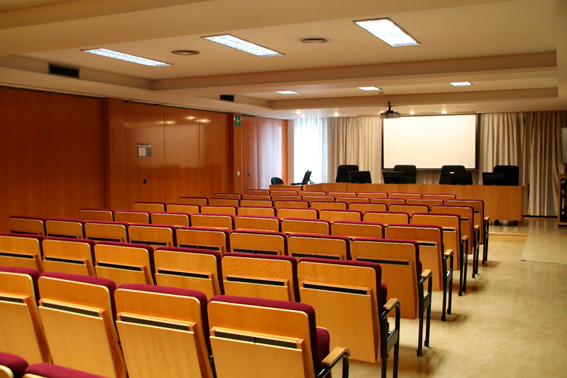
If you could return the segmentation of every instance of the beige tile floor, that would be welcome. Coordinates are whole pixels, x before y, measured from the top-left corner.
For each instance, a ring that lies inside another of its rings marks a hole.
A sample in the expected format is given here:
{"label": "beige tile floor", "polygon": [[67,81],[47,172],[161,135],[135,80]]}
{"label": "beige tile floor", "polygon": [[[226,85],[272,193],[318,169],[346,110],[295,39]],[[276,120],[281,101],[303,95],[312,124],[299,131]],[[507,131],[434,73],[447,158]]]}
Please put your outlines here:
{"label": "beige tile floor", "polygon": [[[491,225],[492,236],[489,245],[489,262],[479,267],[479,275],[474,279],[468,278],[466,295],[462,297],[454,296],[453,312],[445,323],[440,321],[441,295],[434,291],[430,347],[425,349],[423,357],[417,357],[415,353],[417,342],[417,320],[402,320],[399,377],[567,377],[567,264],[521,261],[526,234],[549,235],[565,235],[564,249],[552,253],[567,253],[567,227],[558,228],[556,219],[536,218],[527,218],[523,226],[505,225]],[[351,361],[350,378],[379,377],[381,365]],[[392,376],[392,354],[389,359],[388,377]],[[517,237],[502,237],[501,233],[517,234]],[[337,371],[334,376],[341,376]]]}

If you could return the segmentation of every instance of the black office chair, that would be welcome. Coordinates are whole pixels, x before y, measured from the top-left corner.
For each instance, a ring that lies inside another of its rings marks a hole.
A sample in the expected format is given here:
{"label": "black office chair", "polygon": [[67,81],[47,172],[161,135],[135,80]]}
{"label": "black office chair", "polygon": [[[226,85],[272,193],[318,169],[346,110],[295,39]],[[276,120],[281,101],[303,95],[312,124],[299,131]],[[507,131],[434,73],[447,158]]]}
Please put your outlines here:
{"label": "black office chair", "polygon": [[472,173],[470,172],[451,172],[448,176],[448,184],[453,185],[471,185],[473,184]]}
{"label": "black office chair", "polygon": [[440,177],[439,184],[449,184],[449,174],[452,173],[464,173],[465,171],[465,167],[461,165],[443,165],[441,169],[441,173]]}
{"label": "black office chair", "polygon": [[271,180],[271,185],[283,185],[284,183],[284,182],[281,178],[277,177],[272,177]]}
{"label": "black office chair", "polygon": [[359,171],[359,169],[358,165],[340,165],[337,171],[336,182],[350,182],[349,172],[354,171]]}
{"label": "black office chair", "polygon": [[393,170],[396,171],[403,171],[404,173],[404,178],[403,183],[407,183],[414,184],[416,183],[416,178],[417,170],[415,165],[395,165]]}

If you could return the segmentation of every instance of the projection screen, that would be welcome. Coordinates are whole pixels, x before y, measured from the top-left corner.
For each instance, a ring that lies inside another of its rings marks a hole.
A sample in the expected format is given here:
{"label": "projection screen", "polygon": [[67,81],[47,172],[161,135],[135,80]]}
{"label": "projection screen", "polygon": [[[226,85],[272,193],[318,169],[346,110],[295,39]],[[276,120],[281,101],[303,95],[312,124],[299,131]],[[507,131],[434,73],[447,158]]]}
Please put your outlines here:
{"label": "projection screen", "polygon": [[444,115],[442,116],[413,116],[394,119],[384,119],[383,130],[383,169],[393,169],[395,165],[416,165],[417,169],[426,170],[438,170],[444,165],[463,165],[468,169],[477,169],[476,163],[477,159],[477,115]]}

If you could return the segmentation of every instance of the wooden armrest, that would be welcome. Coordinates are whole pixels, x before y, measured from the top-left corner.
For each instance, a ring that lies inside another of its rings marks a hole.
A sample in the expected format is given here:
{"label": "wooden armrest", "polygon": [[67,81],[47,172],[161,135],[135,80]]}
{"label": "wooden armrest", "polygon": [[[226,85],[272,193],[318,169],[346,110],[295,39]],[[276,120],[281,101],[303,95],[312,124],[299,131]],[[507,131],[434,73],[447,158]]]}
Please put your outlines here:
{"label": "wooden armrest", "polygon": [[326,367],[331,367],[337,363],[344,355],[350,356],[351,355],[351,351],[347,348],[341,347],[336,347],[321,361],[321,365],[322,365]]}
{"label": "wooden armrest", "polygon": [[429,269],[424,270],[421,274],[421,278],[425,279],[432,275],[432,271]]}
{"label": "wooden armrest", "polygon": [[397,304],[401,304],[400,300],[397,298],[392,298],[387,301],[388,302],[384,305],[384,309],[387,311],[391,311]]}
{"label": "wooden armrest", "polygon": [[467,241],[469,238],[469,236],[467,235],[465,235],[461,237],[461,240]]}
{"label": "wooden armrest", "polygon": [[453,250],[451,249],[449,249],[445,251],[444,256],[448,257],[452,255],[453,255]]}
{"label": "wooden armrest", "polygon": [[476,230],[480,230],[480,226],[479,225],[475,225],[474,228]]}
{"label": "wooden armrest", "polygon": [[485,218],[484,216],[484,221],[486,222],[490,221],[490,217],[486,216]]}

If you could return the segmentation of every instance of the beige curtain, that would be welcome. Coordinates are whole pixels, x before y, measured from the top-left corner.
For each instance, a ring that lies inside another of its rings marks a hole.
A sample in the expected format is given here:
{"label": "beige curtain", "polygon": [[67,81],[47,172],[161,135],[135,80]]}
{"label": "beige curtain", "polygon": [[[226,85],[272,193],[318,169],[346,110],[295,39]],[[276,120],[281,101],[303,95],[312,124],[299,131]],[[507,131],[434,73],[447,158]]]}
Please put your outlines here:
{"label": "beige curtain", "polygon": [[564,168],[561,164],[561,128],[567,126],[566,121],[567,112],[562,111],[556,112],[542,112],[487,114],[480,115],[480,145],[479,176],[484,172],[492,172],[494,165],[517,165],[520,169],[520,185],[526,186],[523,211],[525,215],[542,216],[556,216],[558,211],[558,177]]}
{"label": "beige curtain", "polygon": [[360,170],[371,172],[371,176],[374,183],[382,182],[381,165],[382,143],[381,145],[382,133],[382,120],[378,117],[359,117],[355,118],[328,118],[327,140],[328,152],[327,166],[329,179],[333,182],[339,165],[347,164],[358,165]]}

